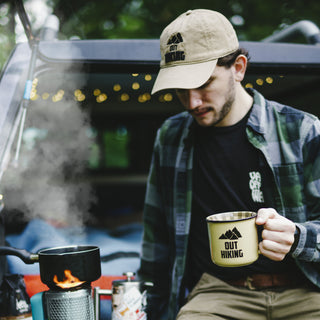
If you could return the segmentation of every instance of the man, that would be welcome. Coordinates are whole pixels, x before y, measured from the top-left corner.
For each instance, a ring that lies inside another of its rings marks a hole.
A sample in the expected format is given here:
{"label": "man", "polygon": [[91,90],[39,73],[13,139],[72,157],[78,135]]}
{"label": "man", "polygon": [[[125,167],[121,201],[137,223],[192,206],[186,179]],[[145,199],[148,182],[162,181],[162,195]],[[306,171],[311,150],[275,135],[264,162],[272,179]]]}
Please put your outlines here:
{"label": "man", "polygon": [[[178,320],[191,319],[320,319],[319,298],[320,226],[319,222],[320,210],[320,123],[316,117],[266,99],[255,90],[246,91],[241,84],[245,74],[248,60],[247,52],[240,48],[234,28],[224,16],[214,11],[199,9],[184,13],[165,28],[160,38],[161,54],[161,67],[152,92],[173,87],[186,111],[167,120],[159,130],[156,139],[145,201],[143,250],[139,274],[141,278],[153,282],[154,286],[148,297],[148,319],[175,319],[178,313]],[[261,254],[256,262],[248,266],[233,268],[219,267],[211,262],[206,222],[205,217],[220,212],[248,210],[258,212],[256,220],[260,235],[259,247]]]}

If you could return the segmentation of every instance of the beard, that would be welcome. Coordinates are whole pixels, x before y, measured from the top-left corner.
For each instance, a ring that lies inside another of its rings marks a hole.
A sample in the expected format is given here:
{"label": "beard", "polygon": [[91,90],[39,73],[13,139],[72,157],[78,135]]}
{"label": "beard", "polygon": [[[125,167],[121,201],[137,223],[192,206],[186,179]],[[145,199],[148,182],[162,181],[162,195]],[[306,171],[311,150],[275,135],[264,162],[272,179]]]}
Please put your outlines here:
{"label": "beard", "polygon": [[225,118],[229,113],[235,100],[235,84],[231,75],[230,74],[229,83],[229,89],[226,94],[225,97],[225,102],[220,111],[216,116],[214,120],[211,125],[215,126],[216,125],[220,123],[221,121],[225,119]]}
{"label": "beard", "polygon": [[[215,108],[211,106],[199,107],[189,111],[188,112],[193,115],[197,123],[201,126],[216,126],[224,120],[227,116],[231,110],[234,104],[236,93],[236,88],[234,80],[232,75],[230,75],[228,82],[228,89],[225,95],[224,96],[224,101],[225,101],[221,108],[219,112],[215,111]],[[198,115],[204,112],[208,112],[211,111],[213,115],[212,120],[206,123],[196,117]]]}
{"label": "beard", "polygon": [[[221,100],[224,101],[221,108],[218,107],[219,111],[217,111],[215,107],[210,105],[206,106],[201,106],[188,110],[187,105],[188,104],[185,97],[181,97],[178,93],[178,96],[181,102],[185,107],[189,113],[193,116],[196,122],[201,126],[215,126],[222,122],[226,118],[230,112],[234,104],[236,97],[236,86],[234,78],[232,74],[230,74],[228,79],[226,83],[227,88],[226,93],[222,96]],[[202,114],[207,112],[211,112],[207,120],[200,118]]]}

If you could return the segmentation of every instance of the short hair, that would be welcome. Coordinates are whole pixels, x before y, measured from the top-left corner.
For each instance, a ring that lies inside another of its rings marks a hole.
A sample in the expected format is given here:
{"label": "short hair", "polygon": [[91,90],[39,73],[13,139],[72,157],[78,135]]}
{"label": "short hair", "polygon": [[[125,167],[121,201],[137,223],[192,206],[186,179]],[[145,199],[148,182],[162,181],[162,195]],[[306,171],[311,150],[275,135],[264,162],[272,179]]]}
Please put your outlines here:
{"label": "short hair", "polygon": [[220,66],[222,66],[226,68],[230,68],[233,64],[238,56],[241,55],[245,55],[247,58],[249,62],[250,59],[249,54],[247,50],[243,48],[239,48],[234,52],[228,55],[218,59],[217,65]]}

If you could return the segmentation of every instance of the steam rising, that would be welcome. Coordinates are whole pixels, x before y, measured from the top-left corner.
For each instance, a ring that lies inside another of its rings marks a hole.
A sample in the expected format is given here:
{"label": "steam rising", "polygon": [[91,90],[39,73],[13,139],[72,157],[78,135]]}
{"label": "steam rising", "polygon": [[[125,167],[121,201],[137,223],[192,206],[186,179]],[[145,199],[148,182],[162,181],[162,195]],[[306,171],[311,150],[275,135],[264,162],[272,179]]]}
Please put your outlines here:
{"label": "steam rising", "polygon": [[53,103],[52,100],[47,102],[41,99],[31,104],[27,112],[27,117],[18,167],[11,166],[5,173],[2,180],[2,191],[4,195],[5,206],[9,211],[16,210],[23,213],[27,219],[40,218],[68,225],[81,224],[89,219],[88,211],[91,204],[95,201],[91,186],[83,180],[84,172],[88,165],[92,140],[89,117],[87,113],[80,109],[76,102],[72,100],[67,101],[65,96],[61,101]]}

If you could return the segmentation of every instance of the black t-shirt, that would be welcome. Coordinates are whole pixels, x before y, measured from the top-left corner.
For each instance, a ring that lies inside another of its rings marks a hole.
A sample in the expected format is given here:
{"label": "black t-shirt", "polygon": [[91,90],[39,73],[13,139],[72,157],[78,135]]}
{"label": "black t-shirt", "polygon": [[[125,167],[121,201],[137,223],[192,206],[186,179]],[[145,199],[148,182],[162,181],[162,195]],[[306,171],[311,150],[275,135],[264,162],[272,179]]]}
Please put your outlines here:
{"label": "black t-shirt", "polygon": [[248,140],[246,134],[246,125],[249,114],[235,125],[227,127],[202,127],[195,125],[195,143],[193,169],[193,188],[192,213],[189,242],[189,253],[187,269],[188,273],[187,282],[190,290],[199,279],[204,271],[223,279],[232,279],[243,277],[253,273],[282,272],[289,264],[293,264],[292,258],[281,262],[274,262],[261,255],[257,261],[251,265],[242,267],[230,268],[220,267],[211,262],[206,217],[219,212],[248,210],[256,212],[259,208],[268,207],[263,195],[263,188],[273,180],[272,173],[259,150],[254,147]]}

